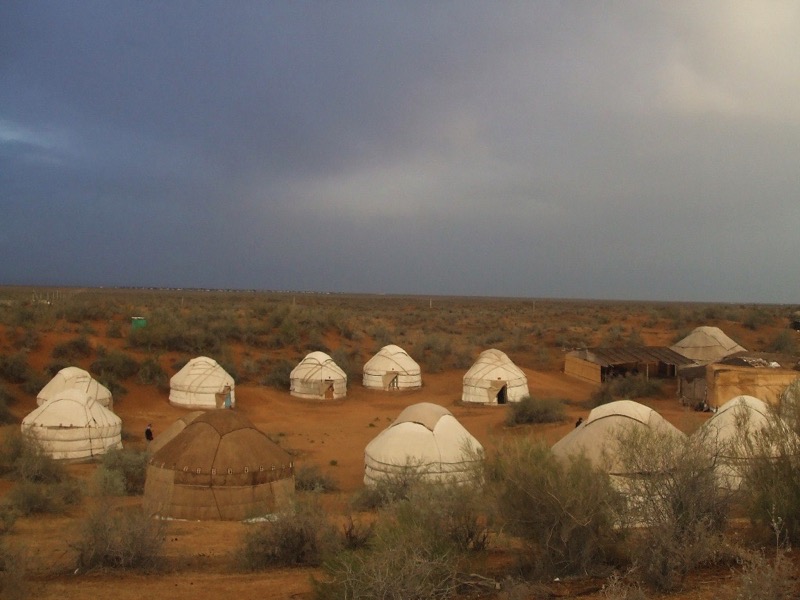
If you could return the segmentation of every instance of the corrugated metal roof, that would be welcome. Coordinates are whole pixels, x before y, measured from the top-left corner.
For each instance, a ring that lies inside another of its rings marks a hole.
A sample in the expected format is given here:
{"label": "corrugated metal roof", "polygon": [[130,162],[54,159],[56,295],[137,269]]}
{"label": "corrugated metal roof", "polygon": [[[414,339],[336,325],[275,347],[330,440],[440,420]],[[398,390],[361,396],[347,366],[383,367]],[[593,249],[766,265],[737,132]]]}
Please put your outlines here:
{"label": "corrugated metal roof", "polygon": [[655,346],[633,346],[621,348],[588,348],[571,352],[570,354],[604,367],[633,363],[645,363],[658,362],[678,366],[693,364],[692,360],[681,355],[667,347]]}

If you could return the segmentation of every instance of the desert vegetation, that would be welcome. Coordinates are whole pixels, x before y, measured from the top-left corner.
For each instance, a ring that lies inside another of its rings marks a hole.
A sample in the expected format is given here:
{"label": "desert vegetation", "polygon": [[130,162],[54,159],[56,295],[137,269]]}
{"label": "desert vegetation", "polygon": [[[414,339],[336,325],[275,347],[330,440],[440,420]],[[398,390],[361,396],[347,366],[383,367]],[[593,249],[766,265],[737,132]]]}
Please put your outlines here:
{"label": "desert vegetation", "polygon": [[[0,288],[0,420],[6,422],[0,461],[0,596],[10,598],[55,597],[57,583],[77,576],[87,586],[145,570],[155,582],[206,574],[236,579],[239,591],[276,577],[302,598],[525,598],[546,596],[635,599],[695,590],[698,598],[788,598],[797,592],[797,559],[789,549],[798,543],[800,406],[787,396],[761,436],[749,441],[753,455],[736,494],[719,490],[712,469],[715,459],[695,438],[677,441],[656,436],[622,437],[628,472],[660,474],[617,482],[582,457],[560,462],[548,451],[554,435],[568,432],[589,407],[625,397],[663,406],[676,402],[672,386],[629,376],[575,393],[531,390],[531,397],[506,407],[465,407],[441,390],[456,382],[481,351],[493,346],[505,352],[524,370],[558,379],[564,352],[580,346],[624,344],[668,345],[698,325],[717,325],[749,349],[795,352],[798,337],[786,325],[797,307],[486,298],[437,298],[183,290],[41,290]],[[148,454],[140,433],[153,414],[162,430],[179,412],[166,405],[169,377],[196,355],[214,357],[237,381],[237,409],[247,411],[296,461],[296,505],[269,522],[212,525],[152,520],[140,510]],[[468,484],[451,486],[420,481],[411,468],[374,488],[361,486],[362,464],[328,436],[350,399],[330,407],[286,401],[291,368],[309,351],[324,350],[347,372],[349,387],[359,387],[362,364],[387,342],[401,346],[421,364],[426,382],[418,393],[361,397],[361,413],[346,413],[356,423],[347,435],[373,436],[385,428],[401,407],[435,394],[481,430],[487,459]],[[36,393],[55,372],[68,365],[81,366],[111,390],[126,429],[125,449],[112,451],[96,463],[66,465],[50,460],[35,443],[19,434],[19,419],[34,407]],[[32,560],[22,560],[27,544],[42,545]],[[146,327],[133,328],[131,316],[145,317]],[[717,578],[709,591],[703,584],[712,570]],[[280,411],[298,410],[290,422]]]}

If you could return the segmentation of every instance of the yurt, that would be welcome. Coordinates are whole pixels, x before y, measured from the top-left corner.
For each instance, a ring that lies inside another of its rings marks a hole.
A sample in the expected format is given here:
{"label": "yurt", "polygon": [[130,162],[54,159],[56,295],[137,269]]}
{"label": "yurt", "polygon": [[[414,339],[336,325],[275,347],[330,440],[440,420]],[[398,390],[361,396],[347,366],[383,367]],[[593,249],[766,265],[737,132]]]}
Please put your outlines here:
{"label": "yurt", "polygon": [[287,509],[294,495],[294,470],[291,456],[273,442],[238,411],[212,410],[199,415],[178,434],[151,456],[147,468],[143,505],[147,513],[165,518],[192,520],[242,520],[262,517]]}
{"label": "yurt", "polygon": [[464,376],[463,381],[462,402],[489,404],[504,404],[508,402],[517,402],[529,395],[526,375],[509,359],[505,353],[496,349],[489,349],[481,353],[476,361]]}
{"label": "yurt", "polygon": [[337,399],[345,397],[346,391],[347,377],[343,370],[337,366],[331,357],[322,351],[316,351],[307,355],[290,373],[290,394],[297,397],[309,399]]}
{"label": "yurt", "polygon": [[397,391],[417,389],[422,386],[422,382],[420,366],[409,356],[407,352],[398,346],[391,344],[384,347],[377,353],[364,365],[363,374],[363,386],[372,389],[390,391]]}
{"label": "yurt", "polygon": [[741,395],[733,398],[722,405],[713,416],[702,425],[693,435],[707,445],[711,454],[716,457],[715,468],[720,487],[734,490],[739,488],[741,483],[741,470],[746,466],[748,458],[748,442],[753,441],[760,431],[767,427],[769,422],[769,409],[766,403],[759,399],[748,395]]}
{"label": "yurt", "polygon": [[148,451],[153,455],[181,432],[195,419],[204,413],[204,411],[193,411],[184,415],[175,421],[162,432],[158,434],[148,446]]}
{"label": "yurt", "polygon": [[424,479],[436,481],[444,480],[463,481],[472,477],[476,460],[480,460],[483,450],[481,445],[455,418],[450,411],[438,405],[430,403],[418,403],[410,406],[403,410],[394,422],[370,442],[365,449],[365,467],[364,484],[375,485],[384,480],[403,475],[407,469],[413,469],[415,473]]}
{"label": "yurt", "polygon": [[44,403],[53,399],[62,391],[68,389],[77,389],[84,392],[101,405],[113,411],[113,398],[110,391],[91,376],[89,372],[74,366],[70,366],[60,370],[41,390],[37,396],[37,405],[40,406]]}
{"label": "yurt", "polygon": [[552,446],[553,455],[564,458],[583,454],[597,467],[615,476],[623,476],[627,475],[619,457],[618,437],[624,429],[632,427],[645,429],[668,435],[683,436],[684,434],[651,408],[630,400],[619,400],[602,405],[593,409],[587,418]]}
{"label": "yurt", "polygon": [[215,360],[202,356],[191,360],[171,378],[169,402],[173,405],[184,408],[201,409],[230,408],[235,407],[235,384],[233,379]]}
{"label": "yurt", "polygon": [[121,434],[121,419],[83,391],[73,388],[62,391],[27,415],[22,422],[21,428],[22,432],[32,436],[40,442],[43,448],[52,458],[62,460],[85,460],[100,456],[110,448],[122,449]]}
{"label": "yurt", "polygon": [[720,359],[737,352],[745,351],[745,349],[730,338],[720,329],[716,327],[703,326],[695,328],[690,334],[669,348],[674,351],[700,364],[706,364]]}

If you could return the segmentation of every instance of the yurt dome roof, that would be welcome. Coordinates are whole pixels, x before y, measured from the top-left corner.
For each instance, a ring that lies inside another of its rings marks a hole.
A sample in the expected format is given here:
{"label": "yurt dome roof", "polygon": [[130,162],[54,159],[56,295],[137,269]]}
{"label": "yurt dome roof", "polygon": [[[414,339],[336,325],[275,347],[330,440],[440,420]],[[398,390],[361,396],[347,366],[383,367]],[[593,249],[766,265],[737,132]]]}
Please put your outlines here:
{"label": "yurt dome roof", "polygon": [[420,367],[408,354],[405,350],[394,344],[390,344],[385,346],[368,361],[364,366],[364,372],[374,372],[379,373],[387,371],[395,371],[401,373],[416,374],[420,374]]}

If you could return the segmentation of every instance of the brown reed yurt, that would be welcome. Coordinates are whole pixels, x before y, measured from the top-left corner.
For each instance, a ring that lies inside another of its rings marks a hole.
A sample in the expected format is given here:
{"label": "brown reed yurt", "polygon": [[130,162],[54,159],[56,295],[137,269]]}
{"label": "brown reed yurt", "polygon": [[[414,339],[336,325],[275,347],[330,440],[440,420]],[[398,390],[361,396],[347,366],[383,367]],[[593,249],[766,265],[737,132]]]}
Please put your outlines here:
{"label": "brown reed yurt", "polygon": [[152,454],[154,454],[180,433],[195,419],[204,413],[204,411],[193,411],[184,415],[175,421],[162,432],[158,434],[148,446],[148,451]]}
{"label": "brown reed yurt", "polygon": [[144,508],[148,513],[165,518],[192,520],[243,520],[265,516],[288,508],[294,493],[294,470],[291,456],[274,443],[245,417],[236,411],[222,409],[201,414],[152,456],[148,464],[144,495]]}

